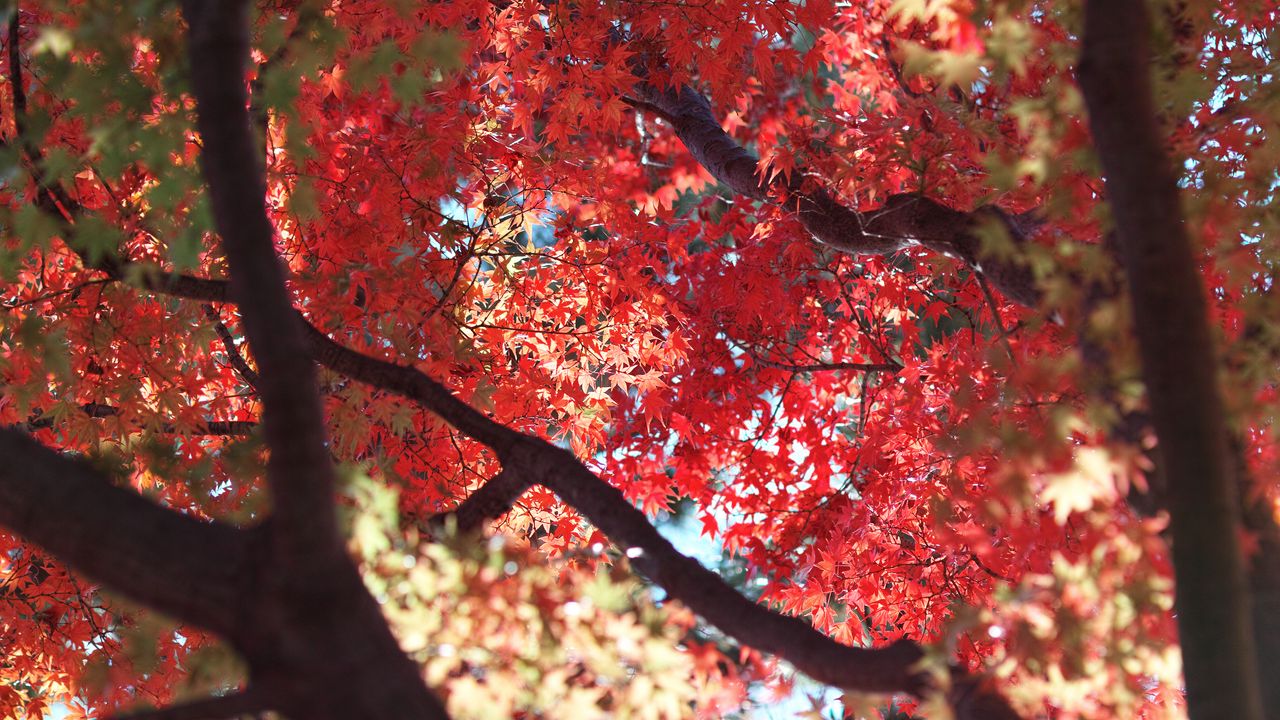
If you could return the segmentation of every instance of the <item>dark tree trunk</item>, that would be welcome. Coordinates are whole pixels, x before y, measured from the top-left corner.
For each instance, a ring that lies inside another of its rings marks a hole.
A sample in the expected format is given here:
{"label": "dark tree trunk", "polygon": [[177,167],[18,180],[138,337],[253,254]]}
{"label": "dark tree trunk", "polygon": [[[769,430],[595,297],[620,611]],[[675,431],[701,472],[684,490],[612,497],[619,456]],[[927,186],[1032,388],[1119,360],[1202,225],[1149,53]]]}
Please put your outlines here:
{"label": "dark tree trunk", "polygon": [[1190,717],[1194,720],[1262,718],[1247,581],[1239,539],[1239,502],[1223,407],[1217,387],[1218,369],[1195,250],[1182,217],[1176,181],[1157,120],[1150,79],[1147,12],[1143,0],[1089,0],[1079,73],[1096,145],[1105,172],[1108,199],[1120,243],[1152,415],[1167,485],[1176,582],[1175,604],[1182,647]]}

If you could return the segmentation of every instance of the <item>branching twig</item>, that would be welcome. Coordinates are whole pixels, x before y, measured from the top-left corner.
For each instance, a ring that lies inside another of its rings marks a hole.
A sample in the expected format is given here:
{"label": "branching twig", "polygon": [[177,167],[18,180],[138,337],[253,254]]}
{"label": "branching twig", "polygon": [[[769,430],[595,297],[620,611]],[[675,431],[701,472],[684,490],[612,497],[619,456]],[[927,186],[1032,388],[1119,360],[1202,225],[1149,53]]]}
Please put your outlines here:
{"label": "branching twig", "polygon": [[809,373],[829,371],[895,372],[902,370],[902,365],[895,363],[867,363],[845,362],[802,364],[792,364],[780,363],[753,355],[753,359],[758,365],[794,373]]}
{"label": "branching twig", "polygon": [[898,372],[904,368],[900,363],[893,361],[875,363],[855,362],[825,362],[796,364],[779,362],[766,358],[748,344],[737,341],[730,338],[730,342],[735,346],[741,348],[757,364],[762,366],[798,374],[831,371],[894,372]]}
{"label": "branching twig", "polygon": [[257,390],[259,376],[249,365],[241,353],[228,329],[221,319],[213,305],[206,302],[203,307],[206,317],[213,323],[215,331],[219,336],[232,367],[236,370],[249,386]]}
{"label": "branching twig", "polygon": [[1003,344],[1011,362],[1016,362],[1012,346],[1008,338],[1009,332],[1005,327],[1000,317],[1000,304],[991,290],[985,277],[980,273],[975,273],[975,277],[987,303],[999,335],[999,339]]}
{"label": "branching twig", "polygon": [[13,15],[8,28],[8,56],[12,109],[14,116],[14,125],[23,153],[29,158],[30,172],[37,185],[37,201],[45,211],[55,215],[58,220],[70,219],[81,211],[81,206],[57,183],[45,182],[42,166],[45,157],[40,147],[32,142],[26,133],[27,100],[25,91],[21,58],[20,33],[21,11],[16,1],[12,8]]}
{"label": "branching twig", "polygon": [[[250,435],[259,424],[253,421],[225,420],[202,420],[190,430],[186,431],[181,430],[178,424],[170,422],[162,424],[157,428],[159,432],[167,434],[187,434],[216,436],[235,435]],[[115,417],[120,414],[120,408],[99,403],[87,403],[78,407],[82,412],[90,417],[97,418]],[[37,413],[20,426],[27,430],[46,429],[54,427],[55,419],[42,413]]]}
{"label": "branching twig", "polygon": [[885,255],[916,244],[959,259],[985,276],[1010,299],[1024,305],[1035,305],[1040,297],[1033,275],[1025,265],[982,255],[978,229],[993,218],[1003,224],[1015,241],[1025,241],[1022,216],[1012,216],[992,206],[969,212],[961,212],[919,195],[898,195],[889,197],[881,209],[863,212],[844,205],[830,192],[806,179],[812,174],[800,167],[789,178],[761,176],[758,159],[723,130],[707,99],[688,85],[663,90],[642,80],[635,86],[632,104],[662,115],[691,154],[713,177],[739,195],[763,202],[777,196],[817,241],[845,253]]}

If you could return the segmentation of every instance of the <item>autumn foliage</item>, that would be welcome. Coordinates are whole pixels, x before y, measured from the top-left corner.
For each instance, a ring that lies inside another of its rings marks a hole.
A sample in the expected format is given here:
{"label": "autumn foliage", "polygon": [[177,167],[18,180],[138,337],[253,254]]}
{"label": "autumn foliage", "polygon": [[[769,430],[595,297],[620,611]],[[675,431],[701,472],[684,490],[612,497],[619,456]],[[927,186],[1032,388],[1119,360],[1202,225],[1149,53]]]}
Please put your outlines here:
{"label": "autumn foliage", "polygon": [[[810,712],[815,717],[1168,717],[1213,716],[1184,679],[1173,583],[1198,560],[1170,552],[1188,496],[1161,464],[1162,406],[1142,323],[1191,328],[1182,312],[1152,319],[1130,289],[1135,231],[1118,208],[1130,143],[1105,142],[1106,127],[1143,126],[1168,176],[1169,221],[1188,237],[1208,311],[1200,352],[1225,418],[1211,424],[1222,458],[1220,517],[1241,581],[1198,587],[1251,629],[1251,646],[1231,645],[1263,677],[1280,665],[1280,491],[1275,430],[1280,303],[1275,295],[1276,41],[1273,3],[1152,3],[1129,76],[1153,99],[1144,119],[1077,81],[1085,11],[1075,3],[950,0],[609,0],[254,0],[240,25],[235,2],[46,0],[8,5],[0,80],[0,412],[0,523],[13,532],[0,538],[0,717],[38,717],[55,707],[79,718],[195,700],[226,717],[267,710],[298,716],[397,717],[373,709],[383,680],[421,703],[419,717],[717,717]],[[1102,53],[1090,82],[1117,68]],[[1180,609],[1184,639],[1200,615]]]}

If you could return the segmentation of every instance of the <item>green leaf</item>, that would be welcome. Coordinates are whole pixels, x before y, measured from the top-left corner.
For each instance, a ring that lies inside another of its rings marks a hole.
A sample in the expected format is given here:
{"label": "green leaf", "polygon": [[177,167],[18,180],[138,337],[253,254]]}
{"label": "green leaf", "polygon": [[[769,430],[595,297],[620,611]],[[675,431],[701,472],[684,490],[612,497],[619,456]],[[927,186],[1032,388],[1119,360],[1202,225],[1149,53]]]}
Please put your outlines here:
{"label": "green leaf", "polygon": [[86,215],[76,223],[71,242],[76,249],[86,253],[89,264],[99,264],[104,258],[116,256],[125,234],[118,228],[109,224],[96,215]]}
{"label": "green leaf", "polygon": [[206,195],[201,194],[186,216],[186,223],[181,232],[168,244],[168,256],[177,272],[198,266],[200,253],[204,250],[206,234],[213,230],[212,216]]}
{"label": "green leaf", "polygon": [[59,223],[45,212],[33,204],[28,203],[19,208],[13,219],[15,231],[24,250],[32,248],[45,246],[51,238],[58,234],[60,227]]}
{"label": "green leaf", "polygon": [[175,210],[188,199],[193,191],[198,188],[199,183],[195,173],[186,168],[173,168],[161,176],[156,183],[149,188],[146,193],[147,201],[152,210],[167,214]]}
{"label": "green leaf", "polygon": [[61,146],[54,146],[45,149],[41,163],[43,174],[43,181],[49,185],[61,182],[67,179],[73,169],[78,166],[78,158],[72,155],[68,148]]}
{"label": "green leaf", "polygon": [[431,67],[445,74],[458,70],[462,65],[462,60],[466,46],[464,41],[455,34],[447,31],[441,32],[428,30],[423,32],[410,49],[410,55],[417,60],[427,63]]}
{"label": "green leaf", "polygon": [[392,78],[389,83],[393,95],[397,101],[406,106],[411,106],[419,104],[423,101],[426,90],[432,83],[433,78],[429,79],[425,74],[411,68],[405,72]]}
{"label": "green leaf", "polygon": [[306,178],[299,177],[288,197],[288,204],[290,212],[303,222],[315,219],[320,215],[317,204],[317,195],[312,181]]}
{"label": "green leaf", "polygon": [[358,92],[371,90],[375,88],[379,80],[389,75],[395,63],[403,59],[404,55],[395,40],[386,40],[375,47],[372,51],[353,58],[346,72],[345,77],[352,88]]}
{"label": "green leaf", "polygon": [[1035,49],[1030,27],[1025,21],[1013,18],[1002,13],[993,23],[990,35],[986,41],[987,54],[998,62],[1000,66],[1019,76],[1026,73],[1026,60]]}
{"label": "green leaf", "polygon": [[300,79],[292,66],[277,66],[268,69],[262,79],[261,103],[264,108],[276,108],[285,110],[291,114],[300,91]]}

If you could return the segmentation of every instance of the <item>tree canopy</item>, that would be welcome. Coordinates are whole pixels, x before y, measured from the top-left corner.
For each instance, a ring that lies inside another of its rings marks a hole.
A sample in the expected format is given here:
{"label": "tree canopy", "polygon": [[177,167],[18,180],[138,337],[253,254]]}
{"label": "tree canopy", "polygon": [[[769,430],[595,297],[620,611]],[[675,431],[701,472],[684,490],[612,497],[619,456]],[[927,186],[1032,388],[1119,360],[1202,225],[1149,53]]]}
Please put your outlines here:
{"label": "tree canopy", "polygon": [[1275,2],[880,0],[253,0],[35,0],[5,4],[0,88],[0,500],[0,717],[228,718],[272,712],[288,718],[724,717],[787,713],[856,718],[1246,718],[1280,715],[1280,456],[1276,433],[1280,300],[1274,293],[1280,124]]}

